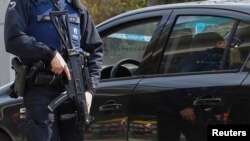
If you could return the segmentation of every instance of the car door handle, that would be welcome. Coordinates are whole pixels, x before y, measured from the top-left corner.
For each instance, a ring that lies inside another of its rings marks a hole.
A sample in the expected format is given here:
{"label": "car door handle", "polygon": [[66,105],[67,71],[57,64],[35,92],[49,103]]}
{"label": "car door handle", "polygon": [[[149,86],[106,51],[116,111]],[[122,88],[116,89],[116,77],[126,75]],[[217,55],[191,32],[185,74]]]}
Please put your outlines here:
{"label": "car door handle", "polygon": [[193,105],[196,106],[214,106],[222,104],[222,99],[220,98],[200,98],[202,99],[198,99],[193,102]]}
{"label": "car door handle", "polygon": [[101,112],[114,111],[118,110],[122,108],[122,104],[109,104],[101,106],[99,108],[100,113]]}

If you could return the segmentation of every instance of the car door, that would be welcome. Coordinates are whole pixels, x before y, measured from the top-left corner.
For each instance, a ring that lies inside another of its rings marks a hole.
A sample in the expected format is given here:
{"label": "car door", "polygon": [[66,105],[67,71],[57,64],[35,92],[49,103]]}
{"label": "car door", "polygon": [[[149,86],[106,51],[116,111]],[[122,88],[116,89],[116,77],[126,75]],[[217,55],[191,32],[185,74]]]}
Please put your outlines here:
{"label": "car door", "polygon": [[[207,124],[227,124],[232,123],[230,116],[235,97],[240,93],[247,93],[240,86],[249,73],[244,67],[245,61],[247,60],[250,48],[249,43],[250,38],[249,33],[250,25],[248,21],[244,21],[250,16],[232,11],[216,9],[194,8],[191,9],[178,9],[174,10],[168,22],[163,35],[158,42],[154,55],[151,61],[156,63],[155,67],[160,67],[156,73],[152,71],[152,75],[146,76],[140,81],[132,95],[129,119],[131,123],[129,130],[129,140],[133,141],[138,140],[149,141],[156,140],[162,141],[187,140],[206,140]],[[216,52],[211,51],[219,43],[225,43],[225,47],[222,52],[219,58]],[[223,42],[216,39],[214,35],[222,36]],[[204,55],[204,51],[209,56]],[[186,62],[190,60],[196,62]],[[236,108],[234,111],[240,110]]]}
{"label": "car door", "polygon": [[[130,96],[136,86],[142,78],[142,76],[136,76],[135,74],[142,60],[142,57],[149,43],[153,44],[156,40],[151,41],[152,36],[159,36],[161,30],[163,25],[162,12],[156,11],[154,12],[146,12],[128,15],[124,17],[109,22],[98,28],[104,44],[104,50],[103,69],[101,73],[101,81],[94,97],[91,109],[91,115],[95,118],[93,123],[87,129],[85,136],[85,140],[113,140],[126,141],[128,137],[128,109],[130,102]],[[169,14],[169,12],[164,12],[164,14]]]}

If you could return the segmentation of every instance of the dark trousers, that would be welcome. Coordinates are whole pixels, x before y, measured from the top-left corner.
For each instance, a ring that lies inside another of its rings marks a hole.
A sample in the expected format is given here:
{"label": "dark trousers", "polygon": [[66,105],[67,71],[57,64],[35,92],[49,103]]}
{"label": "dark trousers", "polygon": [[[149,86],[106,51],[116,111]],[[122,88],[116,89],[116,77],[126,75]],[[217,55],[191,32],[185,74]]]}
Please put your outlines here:
{"label": "dark trousers", "polygon": [[27,114],[27,141],[83,141],[83,130],[82,126],[77,123],[75,117],[63,120],[61,120],[61,116],[69,114],[73,115],[75,111],[75,108],[72,102],[69,102],[59,107],[52,113],[47,110],[48,104],[55,98],[64,90],[62,87],[38,87],[30,86],[27,88],[27,92],[24,98]]}

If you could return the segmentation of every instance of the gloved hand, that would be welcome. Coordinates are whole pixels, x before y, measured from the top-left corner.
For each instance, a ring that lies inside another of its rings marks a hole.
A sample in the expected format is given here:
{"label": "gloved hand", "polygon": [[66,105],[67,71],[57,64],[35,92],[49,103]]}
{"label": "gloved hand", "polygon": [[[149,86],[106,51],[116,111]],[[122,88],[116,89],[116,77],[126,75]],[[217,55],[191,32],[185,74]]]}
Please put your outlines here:
{"label": "gloved hand", "polygon": [[88,113],[90,113],[90,110],[92,102],[93,95],[88,91],[86,91],[85,94],[87,107],[88,109]]}

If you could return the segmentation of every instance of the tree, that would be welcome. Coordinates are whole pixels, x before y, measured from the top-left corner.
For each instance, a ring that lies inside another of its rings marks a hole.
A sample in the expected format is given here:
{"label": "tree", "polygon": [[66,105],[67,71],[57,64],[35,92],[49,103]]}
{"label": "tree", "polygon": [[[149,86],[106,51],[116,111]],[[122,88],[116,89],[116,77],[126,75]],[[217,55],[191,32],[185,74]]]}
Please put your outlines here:
{"label": "tree", "polygon": [[199,0],[147,0],[147,6],[149,6],[161,4],[178,3],[181,2],[186,2],[197,1],[201,1]]}
{"label": "tree", "polygon": [[162,0],[163,2],[167,4],[168,3],[174,3],[187,2],[198,1],[202,1],[200,0]]}
{"label": "tree", "polygon": [[125,12],[131,10],[141,8],[146,6],[146,0],[82,0],[82,2],[88,9],[90,13],[93,18],[95,23],[97,24],[105,20],[114,16]]}
{"label": "tree", "polygon": [[155,5],[163,3],[163,1],[161,0],[147,0],[147,4],[148,6]]}
{"label": "tree", "polygon": [[162,4],[167,3],[188,2],[186,1],[198,1],[196,0],[81,0],[83,4],[87,7],[90,13],[93,18],[95,23],[97,24],[107,19],[119,14],[135,9],[141,8],[147,6]]}

